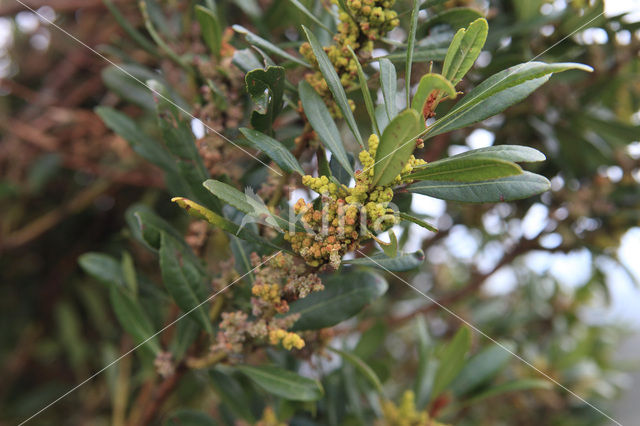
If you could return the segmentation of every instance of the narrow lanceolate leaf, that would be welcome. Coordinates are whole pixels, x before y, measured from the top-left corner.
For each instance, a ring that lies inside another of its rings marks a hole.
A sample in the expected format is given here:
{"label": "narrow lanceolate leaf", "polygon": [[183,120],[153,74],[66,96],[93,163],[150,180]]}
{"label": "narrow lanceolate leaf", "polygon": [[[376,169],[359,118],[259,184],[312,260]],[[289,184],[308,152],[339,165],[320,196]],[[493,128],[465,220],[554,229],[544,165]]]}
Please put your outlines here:
{"label": "narrow lanceolate leaf", "polygon": [[203,39],[213,54],[217,57],[219,57],[222,43],[222,31],[220,23],[216,15],[210,10],[200,5],[195,5],[195,14],[200,26]]}
{"label": "narrow lanceolate leaf", "polygon": [[422,181],[410,185],[407,189],[412,192],[450,201],[469,202],[475,203],[511,201],[525,198],[539,194],[546,191],[550,188],[550,183],[545,177],[525,171],[521,175],[511,176],[487,181],[471,182]]}
{"label": "narrow lanceolate leaf", "polygon": [[92,252],[83,254],[79,257],[78,262],[82,269],[87,273],[102,283],[109,285],[113,285],[124,286],[125,283],[123,271],[119,262],[111,256],[102,253]]}
{"label": "narrow lanceolate leaf", "polygon": [[400,218],[407,221],[414,223],[432,232],[438,232],[438,229],[434,226],[418,218],[407,213],[401,212],[400,213]]}
{"label": "narrow lanceolate leaf", "polygon": [[451,341],[444,346],[438,355],[439,365],[434,380],[431,395],[432,400],[442,393],[463,368],[465,363],[465,357],[470,348],[471,342],[471,335],[468,327],[461,327]]}
{"label": "narrow lanceolate leaf", "polygon": [[592,71],[591,67],[575,63],[566,63],[548,64],[540,62],[529,62],[509,68],[490,77],[475,88],[470,92],[444,116],[433,124],[427,131],[426,136],[433,136],[467,126],[490,117],[502,111],[508,107],[522,100],[548,80],[552,73],[561,72],[572,69],[577,69],[585,71]]}
{"label": "narrow lanceolate leaf", "polygon": [[283,144],[272,138],[262,133],[252,129],[245,128],[241,128],[240,131],[252,144],[256,148],[263,151],[284,171],[288,173],[296,172],[301,175],[305,174],[297,160],[290,151],[283,146]]}
{"label": "narrow lanceolate leaf", "polygon": [[230,205],[243,212],[249,214],[255,213],[255,210],[248,200],[246,195],[235,188],[225,183],[212,179],[204,181],[203,186],[219,199],[225,203]]}
{"label": "narrow lanceolate leaf", "polygon": [[406,99],[407,105],[409,104],[411,84],[411,72],[413,61],[414,48],[416,36],[418,18],[419,4],[419,0],[413,0],[413,6],[410,21],[410,27],[407,42],[407,57],[405,67],[405,77]]}
{"label": "narrow lanceolate leaf", "polygon": [[285,59],[306,67],[311,67],[308,63],[303,60],[292,55],[268,41],[256,35],[240,25],[233,25],[233,30],[244,35],[247,42],[252,45],[281,57]]}
{"label": "narrow lanceolate leaf", "polygon": [[379,252],[365,257],[347,260],[343,261],[344,264],[354,265],[367,266],[389,271],[398,272],[408,271],[414,269],[422,264],[425,258],[423,250],[419,250],[412,253],[398,253],[394,258],[387,256],[384,252]]}
{"label": "narrow lanceolate leaf", "polygon": [[487,390],[464,402],[464,405],[470,405],[491,397],[510,392],[539,389],[550,389],[554,386],[552,382],[548,380],[531,378],[527,378],[523,379],[518,379],[491,387]]}
{"label": "narrow lanceolate leaf", "polygon": [[111,304],[118,320],[127,333],[131,335],[137,344],[143,344],[155,354],[161,351],[160,345],[156,336],[154,336],[155,331],[149,318],[143,309],[139,301],[128,291],[124,287],[117,285],[111,285],[109,290]]}
{"label": "narrow lanceolate leaf", "polygon": [[493,146],[471,150],[455,155],[444,160],[440,160],[429,164],[433,164],[439,161],[445,161],[453,159],[480,157],[497,159],[515,162],[537,162],[544,161],[546,158],[544,154],[533,148],[525,146],[513,145],[499,145],[497,146]]}
{"label": "narrow lanceolate leaf", "polygon": [[420,81],[416,92],[411,103],[411,107],[419,113],[424,115],[426,111],[434,111],[436,101],[445,96],[451,99],[456,99],[456,91],[453,85],[445,78],[442,75],[430,73],[424,75]]}
{"label": "narrow lanceolate leaf", "polygon": [[241,365],[236,368],[259,386],[269,393],[283,398],[288,400],[299,401],[317,401],[323,397],[324,391],[320,383],[316,380],[301,376],[294,372],[273,366],[255,366]]}
{"label": "narrow lanceolate leaf", "polygon": [[323,144],[333,155],[343,168],[352,176],[354,175],[353,168],[341,139],[340,133],[323,100],[313,88],[305,81],[299,82],[299,94],[304,110],[307,111],[307,118]]}
{"label": "narrow lanceolate leaf", "polygon": [[337,349],[336,348],[328,347],[329,350],[339,355],[345,360],[353,365],[373,386],[378,393],[382,393],[382,385],[375,371],[360,358],[355,354]]}
{"label": "narrow lanceolate leaf", "polygon": [[[302,28],[309,42],[313,52],[317,60],[319,68],[335,100],[356,140],[361,147],[364,147],[363,141],[359,131],[345,92],[339,77],[333,65],[314,34],[303,25]],[[307,114],[307,116],[313,114],[313,110]]]}
{"label": "narrow lanceolate leaf", "polygon": [[391,61],[385,58],[379,59],[380,73],[380,81],[384,102],[385,109],[388,117],[388,121],[391,121],[397,114],[396,96],[397,92],[397,76],[395,67]]}
{"label": "narrow lanceolate leaf", "polygon": [[143,157],[166,171],[177,169],[176,165],[168,152],[155,140],[142,131],[134,121],[126,115],[112,108],[101,106],[95,108],[95,112],[99,115],[108,128],[116,133],[128,142],[134,151]]}
{"label": "narrow lanceolate leaf", "polygon": [[374,108],[374,104],[368,87],[367,80],[361,65],[357,56],[350,46],[347,46],[350,53],[356,64],[360,87],[362,92],[365,105],[371,121],[373,129],[376,135],[380,136],[380,132],[375,114]]}
{"label": "narrow lanceolate leaf", "polygon": [[185,248],[169,235],[163,233],[161,238],[160,257],[160,265],[163,281],[169,293],[183,312],[190,312],[189,316],[198,322],[209,334],[213,334],[213,328],[208,316],[208,303],[203,303],[209,296],[206,283],[207,278],[195,264],[198,260],[187,252]]}
{"label": "narrow lanceolate leaf", "polygon": [[470,24],[467,29],[460,29],[456,34],[448,50],[443,66],[442,74],[445,78],[449,79],[454,86],[461,81],[464,76],[474,64],[483,47],[487,37],[488,31],[488,22],[483,18],[479,18]]}
{"label": "narrow lanceolate leaf", "polygon": [[333,35],[334,33],[317,17],[307,9],[307,7],[297,0],[289,0],[294,6],[315,23],[321,28],[322,28],[330,34]]}
{"label": "narrow lanceolate leaf", "polygon": [[513,355],[511,354],[515,349],[515,345],[510,342],[506,342],[499,345],[493,344],[485,348],[473,356],[469,359],[460,373],[452,383],[450,387],[455,395],[459,397],[468,393],[488,382],[500,372],[507,364]]}
{"label": "narrow lanceolate leaf", "polygon": [[292,330],[315,330],[335,325],[357,314],[369,304],[385,293],[388,287],[387,283],[383,277],[373,272],[365,271],[353,271],[323,278],[325,289],[320,292],[313,293],[306,297],[291,303],[289,314],[300,314],[300,318],[293,325]]}
{"label": "narrow lanceolate leaf", "polygon": [[[447,49],[443,47],[415,47],[412,59],[413,62],[438,61],[442,61],[446,55]],[[407,58],[407,51],[400,50],[381,57],[397,64],[406,62]]]}
{"label": "narrow lanceolate leaf", "polygon": [[161,350],[157,337],[152,337],[155,332],[151,321],[137,299],[136,294],[127,288],[123,269],[120,263],[112,257],[101,253],[86,253],[79,258],[79,265],[90,275],[109,286],[109,291],[111,303],[118,321],[127,333],[131,335],[137,344],[145,342],[145,346],[156,355]]}
{"label": "narrow lanceolate leaf", "polygon": [[373,168],[374,172],[372,186],[378,185],[383,186],[392,182],[402,170],[406,164],[415,148],[415,141],[424,127],[424,125],[419,113],[412,109],[408,109],[399,114],[388,124],[383,133],[376,152],[375,161]]}
{"label": "narrow lanceolate leaf", "polygon": [[[252,219],[250,222],[259,222],[281,231],[292,229],[293,226],[285,219],[272,213],[264,202],[253,192],[243,193],[231,186],[222,182],[208,178],[202,185],[224,203],[228,204],[245,213]],[[300,230],[304,230],[301,225],[298,225]]]}
{"label": "narrow lanceolate leaf", "polygon": [[275,249],[282,250],[283,248],[263,238],[250,230],[246,227],[241,227],[226,218],[221,216],[201,205],[183,197],[174,197],[171,201],[176,203],[182,208],[186,210],[190,215],[200,219],[204,219],[212,225],[249,242],[253,242],[263,246]]}
{"label": "narrow lanceolate leaf", "polygon": [[[137,204],[127,209],[125,214],[126,220],[132,232],[134,238],[151,250],[156,252],[160,249],[162,233],[166,233],[171,236],[177,241],[184,241],[181,233],[147,206],[141,204]],[[187,247],[186,242],[183,246]]]}
{"label": "narrow lanceolate leaf", "polygon": [[503,177],[519,175],[523,173],[522,169],[515,163],[499,159],[474,156],[472,157],[453,158],[431,163],[408,175],[406,179],[417,180],[446,181],[455,182],[471,182],[482,181],[501,178]]}

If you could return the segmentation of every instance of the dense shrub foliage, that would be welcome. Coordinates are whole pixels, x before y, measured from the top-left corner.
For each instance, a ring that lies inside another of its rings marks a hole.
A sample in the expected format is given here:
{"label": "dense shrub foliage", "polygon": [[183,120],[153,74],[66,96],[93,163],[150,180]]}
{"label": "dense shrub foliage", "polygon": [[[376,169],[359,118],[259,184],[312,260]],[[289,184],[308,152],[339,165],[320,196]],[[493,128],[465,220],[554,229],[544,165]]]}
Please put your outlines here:
{"label": "dense shrub foliage", "polygon": [[[427,425],[454,424],[604,424],[610,421],[607,403],[622,390],[622,369],[610,360],[623,333],[618,326],[586,321],[583,312],[607,298],[606,265],[621,265],[615,250],[623,234],[638,222],[638,127],[631,120],[638,108],[638,25],[620,16],[603,16],[603,2],[574,2],[562,7],[546,2],[398,1],[385,0],[177,2],[146,0],[137,5],[106,1],[72,15],[61,9],[54,23],[81,35],[104,56],[86,59],[91,76],[73,74],[74,83],[85,87],[73,104],[35,103],[47,111],[29,131],[23,123],[35,117],[18,73],[4,96],[17,125],[2,135],[12,147],[24,139],[39,150],[25,152],[21,161],[0,157],[7,176],[0,183],[3,266],[10,281],[22,280],[30,295],[14,304],[16,329],[3,333],[10,394],[3,395],[6,419],[78,423],[231,425],[330,424]],[[533,267],[533,254],[561,260],[568,253],[588,253],[590,274],[577,288],[569,288],[552,270]],[[70,253],[67,265],[52,283],[37,287],[46,271],[28,266],[56,258],[56,245]],[[607,36],[604,44],[588,43],[586,30],[597,28]],[[109,31],[100,37],[80,23],[104,21]],[[38,84],[64,100],[63,81],[52,86],[46,79]],[[540,211],[542,226],[536,233],[521,224]],[[14,48],[18,67],[26,68],[17,37]],[[53,300],[43,313],[33,308],[48,296]],[[72,42],[56,32],[52,47]],[[10,289],[5,300],[18,300],[19,289]],[[434,218],[425,212],[436,207],[441,209]],[[42,248],[21,260],[38,243]],[[55,190],[66,189],[62,202]],[[61,65],[50,74],[65,74]]]}

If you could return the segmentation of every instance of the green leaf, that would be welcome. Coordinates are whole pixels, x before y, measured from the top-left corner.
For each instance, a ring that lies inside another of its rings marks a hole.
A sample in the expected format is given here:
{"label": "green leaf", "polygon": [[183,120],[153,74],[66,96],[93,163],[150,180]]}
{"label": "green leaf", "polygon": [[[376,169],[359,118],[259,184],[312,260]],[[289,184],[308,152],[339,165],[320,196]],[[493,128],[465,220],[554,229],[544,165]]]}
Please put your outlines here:
{"label": "green leaf", "polygon": [[396,102],[397,90],[397,78],[395,66],[393,64],[389,59],[383,58],[379,58],[380,74],[380,83],[384,101],[385,110],[386,110],[389,122],[397,115],[397,106]]}
{"label": "green leaf", "polygon": [[122,286],[118,285],[111,285],[109,290],[110,300],[117,319],[126,332],[132,336],[136,344],[143,344],[147,347],[155,354],[161,351],[157,336],[154,336],[155,331],[150,320],[144,311],[138,300],[126,289]]}
{"label": "green leaf", "polygon": [[293,155],[283,144],[272,138],[258,131],[246,128],[239,128],[240,132],[252,143],[254,147],[265,152],[282,170],[288,173],[298,172],[302,177],[305,174],[297,160]]}
{"label": "green leaf", "polygon": [[398,254],[398,241],[396,236],[392,229],[388,229],[388,234],[391,242],[387,245],[379,243],[382,250],[388,258],[396,258]]}
{"label": "green leaf", "polygon": [[341,356],[345,360],[352,364],[374,387],[379,394],[383,394],[382,385],[376,373],[372,370],[370,366],[366,364],[363,360],[354,354],[331,347],[326,347],[331,351]]}
{"label": "green leaf", "polygon": [[575,69],[590,71],[590,67],[580,64],[570,63],[547,64],[540,62],[529,62],[515,66],[491,76],[475,88],[448,112],[445,116],[435,122],[427,131],[426,135],[433,136],[453,130],[464,127],[492,116],[502,111],[508,107],[522,100],[548,80],[552,73]]}
{"label": "green leaf", "polygon": [[460,373],[452,383],[450,388],[457,397],[459,397],[469,392],[486,383],[494,377],[506,366],[507,362],[511,359],[512,355],[509,351],[513,352],[515,349],[515,345],[511,343],[502,343],[508,350],[499,345],[493,344],[487,347],[469,359]]}
{"label": "green leaf", "polygon": [[170,349],[173,355],[174,362],[180,362],[184,357],[191,346],[197,338],[200,332],[200,327],[198,323],[194,321],[179,321],[176,325],[176,329],[175,334],[171,343]]}
{"label": "green leaf", "polygon": [[180,207],[184,209],[191,215],[200,219],[204,219],[212,225],[242,239],[250,242],[254,242],[263,246],[279,250],[284,250],[284,248],[272,243],[253,232],[246,227],[241,227],[233,222],[190,200],[182,197],[175,197],[170,201],[177,203]]}
{"label": "green leaf", "polygon": [[145,50],[153,55],[158,56],[158,53],[155,45],[150,41],[135,28],[131,24],[127,18],[123,16],[119,10],[111,0],[103,0],[104,3],[123,30]]}
{"label": "green leaf", "polygon": [[471,8],[449,8],[428,18],[423,24],[421,33],[426,34],[431,27],[440,24],[447,24],[455,31],[461,28],[468,27],[470,23],[484,16],[481,13]]}
{"label": "green leaf", "polygon": [[[209,179],[203,183],[203,186],[224,203],[232,206],[244,213],[257,220],[283,232],[290,229],[292,225],[285,219],[272,213],[263,201],[256,196],[249,196],[241,192],[229,185],[213,179]],[[300,230],[304,229],[299,225]]]}
{"label": "green leaf", "polygon": [[493,202],[511,201],[526,198],[546,191],[551,187],[549,182],[545,177],[525,171],[521,175],[513,176],[487,181],[463,183],[438,181],[423,181],[412,184],[407,189],[412,192],[450,201],[470,202],[474,203]]}
{"label": "green leaf", "polygon": [[456,34],[448,50],[443,66],[442,75],[451,82],[454,86],[458,84],[464,76],[474,64],[484,45],[488,34],[488,22],[483,18],[479,18],[471,23],[467,29],[460,29]]}
{"label": "green leaf", "polygon": [[266,133],[272,133],[272,124],[275,119],[282,110],[285,81],[285,68],[277,66],[269,66],[265,69],[256,69],[249,72],[245,75],[245,79],[247,91],[256,104],[264,103],[264,107],[252,112],[251,119],[251,123],[254,128]]}
{"label": "green leaf", "polygon": [[318,135],[325,148],[329,150],[344,169],[348,172],[350,176],[354,176],[352,165],[348,158],[348,155],[341,140],[340,133],[323,100],[318,94],[307,82],[303,80],[299,84],[299,94],[304,110],[310,112],[306,114],[309,122]]}
{"label": "green leaf", "polygon": [[311,66],[305,61],[290,54],[268,41],[254,34],[242,26],[238,25],[233,25],[232,29],[240,34],[245,35],[245,39],[249,45],[254,46],[293,62],[308,68]]}
{"label": "green leaf", "polygon": [[150,79],[157,79],[159,76],[146,68],[138,65],[130,64],[123,64],[125,65],[110,66],[103,69],[101,73],[102,79],[105,85],[112,91],[125,100],[132,103],[149,110],[153,110],[156,105],[151,91],[145,85],[146,81]]}
{"label": "green leaf", "polygon": [[265,390],[270,393],[288,400],[299,401],[316,401],[322,398],[324,394],[323,388],[318,381],[301,376],[296,373],[274,366],[255,366],[241,365],[236,368]]}
{"label": "green leaf", "polygon": [[214,334],[212,325],[208,315],[209,302],[203,303],[210,295],[207,287],[207,277],[194,263],[200,261],[173,238],[166,233],[162,233],[160,251],[159,250],[161,272],[164,284],[169,293],[184,313],[189,312],[189,316],[199,322],[210,335]]}
{"label": "green leaf", "polygon": [[160,249],[160,245],[161,235],[163,232],[168,234],[178,241],[182,241],[182,235],[166,221],[154,213],[148,206],[137,204],[128,209],[125,215],[128,224],[135,238],[151,250],[156,251]]}
{"label": "green leaf", "polygon": [[365,75],[361,65],[357,56],[351,47],[347,46],[348,49],[356,65],[359,82],[366,108],[370,118],[372,125],[374,131],[376,135],[380,136],[380,132],[375,114],[374,108],[374,104],[368,86],[367,78]]}
{"label": "green leaf", "polygon": [[380,269],[397,272],[408,271],[414,269],[422,264],[425,258],[421,249],[412,253],[400,253],[395,257],[391,258],[382,252],[378,252],[371,255],[371,256],[347,260],[343,260],[343,264],[375,267]]}
{"label": "green leaf", "polygon": [[408,106],[409,103],[411,88],[411,72],[413,63],[413,59],[417,27],[419,6],[420,0],[413,0],[413,5],[410,20],[410,27],[407,40],[407,52],[406,50],[407,57],[405,65],[405,85],[406,93],[405,98]]}
{"label": "green leaf", "polygon": [[[412,58],[413,62],[438,61],[442,61],[446,57],[447,49],[443,47],[421,47],[419,46],[414,49],[413,57]],[[405,63],[407,59],[407,52],[404,50],[400,50],[381,57],[395,63]]]}
{"label": "green leaf", "polygon": [[415,148],[415,139],[420,133],[424,126],[419,113],[412,109],[408,109],[399,114],[388,124],[383,133],[376,151],[374,167],[374,174],[371,186],[384,186],[390,184],[400,173],[406,164]]}
{"label": "green leaf", "polygon": [[218,423],[206,413],[199,411],[183,409],[179,409],[169,414],[163,424],[165,426],[216,426]]}
{"label": "green leaf", "polygon": [[353,353],[357,356],[363,359],[369,359],[382,349],[384,348],[384,343],[387,333],[387,327],[382,319],[379,318],[374,325],[362,333],[360,338],[356,346],[353,350]]}
{"label": "green leaf", "polygon": [[135,267],[132,256],[128,252],[124,251],[122,255],[121,263],[121,267],[124,280],[125,287],[133,294],[138,294],[138,282]]}
{"label": "green leaf", "polygon": [[455,89],[451,83],[440,74],[429,73],[423,76],[420,81],[416,92],[410,106],[420,114],[422,114],[426,103],[431,100],[433,102],[439,95],[443,95],[447,96],[451,99],[455,99],[457,94]]}
{"label": "green leaf", "polygon": [[317,25],[326,31],[331,35],[335,34],[326,25],[305,7],[300,1],[296,0],[289,0],[292,4],[306,16],[310,19]]}
{"label": "green leaf", "polygon": [[385,105],[381,104],[376,106],[375,111],[379,127],[381,132],[384,132],[390,121],[389,117],[388,117]]}
{"label": "green leaf", "polygon": [[415,401],[417,409],[420,409],[426,405],[430,396],[437,367],[437,361],[433,355],[433,344],[429,335],[426,322],[424,316],[418,316],[416,320],[416,326],[418,358],[418,367],[416,373],[416,378],[414,382]]}
{"label": "green leaf", "polygon": [[246,393],[241,385],[235,377],[227,372],[228,369],[218,366],[214,369],[210,369],[209,372],[210,383],[215,390],[222,403],[236,416],[253,424],[257,421],[251,411],[251,403]]}
{"label": "green leaf", "polygon": [[[332,94],[334,99],[360,147],[364,147],[363,141],[359,131],[345,92],[339,77],[333,65],[314,34],[303,25],[301,26],[309,42],[313,52],[317,60],[319,68]],[[313,111],[307,114],[307,116],[312,115]]]}
{"label": "green leaf", "polygon": [[522,169],[515,163],[508,161],[477,156],[453,158],[430,163],[424,167],[420,167],[417,171],[407,176],[407,179],[418,180],[444,181],[455,182],[473,182],[489,180],[518,175],[523,173]]}
{"label": "green leaf", "polygon": [[320,292],[313,293],[292,303],[288,314],[300,314],[300,318],[294,323],[292,330],[315,330],[335,325],[357,314],[374,300],[383,295],[387,289],[387,283],[383,277],[373,272],[367,271],[350,271],[350,272],[332,275],[322,279],[326,289]]}
{"label": "green leaf", "polygon": [[[340,183],[348,186],[350,182],[352,176],[340,163],[335,155],[332,155],[329,164],[331,174]],[[354,158],[352,154],[348,153],[347,152],[348,162],[352,166]]]}
{"label": "green leaf", "polygon": [[465,401],[465,405],[470,405],[495,396],[509,392],[538,389],[549,389],[553,388],[553,383],[547,380],[530,378],[531,379],[519,379],[502,384],[493,386],[486,391],[475,396],[469,400]]}
{"label": "green leaf", "polygon": [[444,346],[438,355],[439,363],[434,380],[431,395],[432,400],[438,397],[458,374],[464,366],[465,362],[465,357],[470,348],[471,342],[471,335],[468,327],[461,327],[450,342]]}
{"label": "green leaf", "polygon": [[213,54],[219,58],[222,44],[222,29],[219,20],[212,11],[200,5],[195,5],[195,15],[200,25],[202,37]]}
{"label": "green leaf", "polygon": [[256,57],[252,50],[248,48],[246,49],[239,49],[235,51],[233,56],[232,63],[245,73],[247,73],[255,69],[263,69],[263,65]]}
{"label": "green leaf", "polygon": [[106,126],[127,141],[131,146],[133,150],[144,158],[166,171],[171,170],[176,170],[175,164],[169,153],[156,141],[141,130],[134,121],[124,114],[110,107],[99,106],[95,108],[95,112],[102,119]]}
{"label": "green leaf", "polygon": [[434,226],[414,216],[407,213],[401,212],[399,214],[401,219],[414,223],[432,232],[438,232],[438,229]]}
{"label": "green leaf", "polygon": [[122,269],[120,264],[114,257],[101,253],[91,252],[83,254],[79,257],[78,262],[81,267],[85,272],[104,284],[111,285],[124,286],[125,283]]}
{"label": "green leaf", "polygon": [[[531,147],[515,145],[501,145],[497,146],[493,146],[471,150],[455,155],[444,160],[476,157],[491,158],[515,162],[538,162],[546,160],[545,155],[539,151]],[[433,163],[436,163],[442,160],[439,160]]]}
{"label": "green leaf", "polygon": [[[131,288],[127,286],[122,264],[112,257],[101,253],[86,253],[79,257],[79,263],[84,271],[109,287],[109,293],[112,306],[117,319],[125,331],[133,337],[136,343],[140,344],[152,336],[155,331],[150,320],[137,299],[136,294]],[[157,354],[161,349],[157,338],[153,337],[144,344],[153,354]]]}

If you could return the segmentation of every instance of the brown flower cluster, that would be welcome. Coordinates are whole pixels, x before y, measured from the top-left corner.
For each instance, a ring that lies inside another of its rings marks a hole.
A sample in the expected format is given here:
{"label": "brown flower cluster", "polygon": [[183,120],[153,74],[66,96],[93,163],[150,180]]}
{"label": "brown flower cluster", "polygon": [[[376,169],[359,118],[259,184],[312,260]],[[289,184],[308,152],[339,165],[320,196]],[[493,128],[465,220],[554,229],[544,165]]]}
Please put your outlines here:
{"label": "brown flower cluster", "polygon": [[[324,288],[317,274],[307,274],[305,264],[296,263],[293,256],[287,254],[279,253],[254,270],[254,280],[251,291],[252,295],[251,302],[252,307],[251,316],[243,311],[226,312],[222,314],[222,320],[219,326],[218,341],[211,351],[215,352],[222,351],[237,357],[241,355],[249,345],[257,345],[267,343],[271,345],[282,345],[286,350],[301,349],[305,346],[304,340],[296,333],[287,331],[297,319],[299,315],[278,316],[289,312],[289,303],[304,297],[313,292],[322,290]],[[266,260],[253,253],[251,258],[254,268]]]}
{"label": "brown flower cluster", "polygon": [[356,185],[350,188],[332,181],[325,176],[314,178],[308,175],[303,177],[302,184],[321,195],[322,206],[319,210],[311,203],[306,203],[303,199],[299,199],[294,206],[294,211],[306,229],[306,233],[301,231],[285,234],[285,238],[289,241],[294,252],[298,254],[311,266],[315,267],[328,263],[337,269],[344,254],[357,248],[360,242],[371,237],[371,232],[383,232],[398,223],[398,217],[389,205],[394,195],[392,186],[403,181],[403,177],[411,173],[414,167],[425,163],[424,161],[411,156],[405,167],[392,183],[386,186],[372,186],[376,152],[380,139],[374,134],[368,140],[369,150],[360,151],[359,158],[364,170],[355,171]]}
{"label": "brown flower cluster", "polygon": [[[233,64],[232,60],[235,49],[227,43],[232,35],[232,31],[225,31],[221,56],[220,60],[212,56],[206,61],[197,57],[196,65],[199,72],[208,83],[201,87],[202,104],[195,108],[194,115],[204,123],[206,127],[222,134],[227,129],[237,128],[244,117],[244,104],[243,100],[244,86],[244,73]],[[213,177],[225,174],[235,179],[240,177],[244,174],[243,158],[247,157],[246,153],[231,144],[213,132],[207,132],[208,134],[196,142],[197,146],[206,168]]]}

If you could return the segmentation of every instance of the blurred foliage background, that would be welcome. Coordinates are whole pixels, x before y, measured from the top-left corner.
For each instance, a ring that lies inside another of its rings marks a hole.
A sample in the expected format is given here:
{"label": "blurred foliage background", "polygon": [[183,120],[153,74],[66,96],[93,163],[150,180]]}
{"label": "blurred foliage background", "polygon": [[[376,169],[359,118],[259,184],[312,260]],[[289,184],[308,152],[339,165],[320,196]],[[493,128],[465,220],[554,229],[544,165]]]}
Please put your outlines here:
{"label": "blurred foliage background", "polygon": [[[427,235],[414,226],[402,233],[407,251],[423,248],[427,257],[420,269],[402,276],[494,338],[514,348],[534,366],[599,407],[607,408],[630,384],[626,373],[634,367],[614,360],[618,347],[631,331],[624,319],[608,314],[617,289],[638,280],[637,264],[621,259],[621,241],[627,241],[626,253],[640,248],[640,22],[622,14],[606,13],[603,1],[494,1],[448,0],[442,10],[466,6],[488,17],[490,28],[487,44],[469,78],[471,82],[480,81],[502,69],[535,58],[548,62],[576,61],[594,66],[593,74],[561,73],[519,105],[471,128],[436,136],[420,154],[428,162],[466,149],[496,144],[528,145],[543,151],[549,159],[535,171],[550,178],[553,190],[537,198],[495,205],[462,205],[414,196],[412,208],[436,220],[441,232]],[[132,239],[124,218],[128,208],[137,203],[153,207],[157,214],[186,232],[188,220],[170,203],[161,172],[137,155],[123,139],[108,130],[94,111],[95,106],[112,106],[146,122],[148,95],[121,79],[107,61],[10,0],[0,2],[0,301],[2,324],[0,331],[0,422],[14,423],[23,420],[133,346],[113,316],[107,290],[79,269],[78,256],[90,251],[107,252],[120,259],[124,251],[134,258],[137,267],[154,279],[159,275],[154,257]],[[429,382],[422,374],[439,344],[451,342],[460,322],[391,276],[388,293],[357,317],[335,328],[333,340],[365,360],[383,381],[390,399],[398,401],[406,389],[413,389],[420,409],[427,403]],[[151,423],[165,421],[174,407],[194,407],[226,418],[217,393],[211,393],[206,375],[193,373],[156,406],[158,381],[140,366],[142,359],[129,356],[35,419],[34,424],[125,424],[125,418]],[[463,398],[468,393],[478,395],[488,381],[499,384],[514,378],[540,378],[536,373],[477,335],[472,338],[473,367],[489,358],[495,371],[485,377],[460,379],[429,410],[453,424],[587,425],[608,423],[602,415],[556,388],[512,392],[474,404]],[[146,32],[137,3],[63,0],[25,2],[95,50],[143,77],[157,69],[198,117],[206,105],[179,65],[156,50]],[[239,23],[286,48],[297,45],[291,31],[310,20],[285,1],[240,1],[223,3],[228,24]],[[329,371],[322,380],[328,396],[320,410],[326,423],[357,423],[369,418],[368,384],[348,365],[315,359]],[[146,1],[164,36],[176,52],[206,52],[198,27],[189,17],[195,1]],[[427,58],[440,56],[450,40],[442,36],[443,42],[423,46]],[[247,48],[243,38],[226,29],[225,38],[238,49]],[[421,16],[421,22],[448,23],[444,13]],[[214,128],[233,127],[234,113],[230,112]],[[638,292],[629,291],[627,302],[638,310]],[[394,8],[401,13],[412,6],[401,0]]]}

